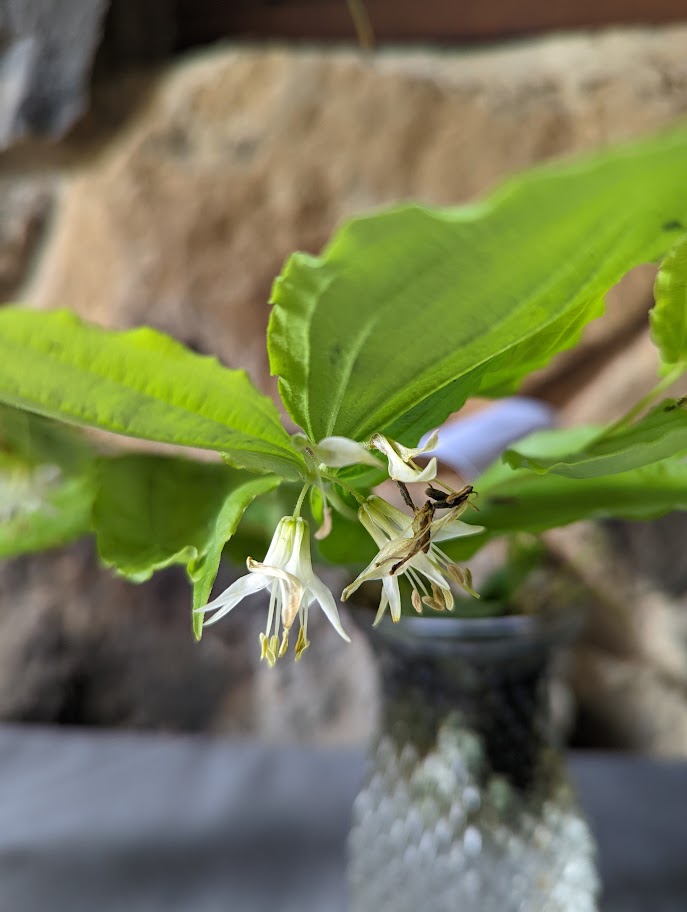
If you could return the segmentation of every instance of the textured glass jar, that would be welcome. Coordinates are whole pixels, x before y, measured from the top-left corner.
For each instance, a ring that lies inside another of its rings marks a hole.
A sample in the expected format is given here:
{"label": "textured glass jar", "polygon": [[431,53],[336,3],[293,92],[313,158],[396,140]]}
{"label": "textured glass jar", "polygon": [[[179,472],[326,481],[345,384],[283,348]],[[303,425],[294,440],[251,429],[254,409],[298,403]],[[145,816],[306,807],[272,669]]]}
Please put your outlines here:
{"label": "textured glass jar", "polygon": [[519,617],[466,620],[447,618],[404,618],[398,625],[383,624],[370,635],[380,665],[383,701],[381,727],[366,785],[356,799],[349,843],[350,912],[595,912],[598,889],[594,843],[569,782],[551,721],[550,672],[557,649],[569,641],[576,625],[568,619]]}

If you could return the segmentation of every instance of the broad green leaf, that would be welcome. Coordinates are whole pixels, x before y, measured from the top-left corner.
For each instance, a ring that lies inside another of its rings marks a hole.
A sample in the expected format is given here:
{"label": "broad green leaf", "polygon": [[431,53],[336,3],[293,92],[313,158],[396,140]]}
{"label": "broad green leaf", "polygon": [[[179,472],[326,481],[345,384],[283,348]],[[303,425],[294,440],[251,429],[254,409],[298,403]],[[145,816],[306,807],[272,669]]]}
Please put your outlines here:
{"label": "broad green leaf", "polygon": [[231,520],[222,516],[235,493],[238,512],[241,503],[251,501],[243,490],[248,483],[263,482],[248,490],[258,492],[279,482],[273,477],[256,478],[245,472],[231,469],[223,465],[195,462],[179,458],[142,454],[133,454],[101,459],[98,464],[98,488],[93,514],[99,552],[102,560],[126,577],[138,582],[146,580],[157,570],[174,563],[188,564],[201,558],[214,546]]}
{"label": "broad green leaf", "polygon": [[46,464],[59,466],[62,470],[70,474],[81,474],[89,469],[94,457],[93,449],[80,432],[65,425],[21,409],[0,405],[0,451],[13,456],[30,467]]}
{"label": "broad green leaf", "polygon": [[622,473],[606,477],[575,479],[552,474],[543,476],[524,469],[513,470],[502,463],[487,472],[473,483],[479,495],[475,502],[480,512],[469,510],[461,517],[464,521],[485,526],[486,531],[478,535],[443,543],[442,547],[455,559],[464,560],[476,553],[489,539],[514,532],[540,532],[581,520],[612,518],[635,519],[652,519],[676,510],[687,510],[687,462],[674,458]]}
{"label": "broad green leaf", "polygon": [[[617,429],[576,429],[578,447],[565,451],[560,432],[540,432],[522,441],[504,454],[505,461],[513,468],[528,468],[540,473],[550,472],[571,478],[589,478],[626,472],[687,451],[687,410],[673,399],[665,401],[633,424]],[[549,436],[560,446],[557,452],[542,452],[542,443]]]}
{"label": "broad green leaf", "polygon": [[92,475],[93,452],[81,435],[72,429],[43,417],[0,405],[0,557],[8,557],[65,544],[90,531],[90,513],[95,490]]}
{"label": "broad green leaf", "polygon": [[687,364],[687,236],[685,236],[671,251],[662,263],[657,275],[654,289],[655,305],[649,315],[652,337],[654,342],[659,349],[664,370],[667,374],[675,364]]}
{"label": "broad green leaf", "polygon": [[[217,517],[209,546],[203,555],[189,563],[188,572],[193,584],[193,609],[199,608],[207,603],[218,571],[224,545],[234,534],[245,511],[256,497],[266,494],[277,487],[281,480],[278,476],[273,475],[247,479],[229,491]],[[193,629],[197,640],[202,637],[203,613],[193,614]],[[276,521],[269,534],[270,539],[276,525]]]}
{"label": "broad green leaf", "polygon": [[94,494],[93,480],[91,474],[67,475],[55,465],[30,465],[4,453],[0,457],[0,557],[7,558],[58,546],[74,540],[90,531],[91,510]]}
{"label": "broad green leaf", "polygon": [[226,369],[213,358],[196,355],[171,338],[148,327],[125,332],[109,331],[84,322],[68,311],[37,312],[17,307],[0,308],[0,402],[69,422],[154,441],[221,451],[232,464],[258,472],[274,471],[288,478],[298,478],[302,461],[281,424],[275,404],[254,388],[244,371]]}
{"label": "broad green leaf", "polygon": [[[518,441],[513,448],[505,451],[502,458],[513,468],[525,467],[534,468],[539,468],[541,463],[549,461],[555,462],[558,458],[563,457],[572,452],[581,451],[601,435],[604,429],[600,426],[582,426],[578,427],[535,431]],[[482,477],[490,476],[497,471],[498,462],[492,465]],[[528,459],[532,464],[518,464],[515,457],[510,457],[514,452],[518,459]]]}
{"label": "broad green leaf", "polygon": [[298,254],[291,257],[274,286],[268,340],[271,368],[280,378],[280,391],[291,416],[315,441],[332,434],[364,439],[379,429],[410,443],[476,394],[499,395],[515,388],[523,377],[575,343],[584,324],[601,314],[605,292],[634,265],[663,255],[687,221],[687,129],[666,136],[612,150],[578,163],[545,167],[513,180],[484,203],[445,210],[407,206],[352,220],[343,226],[320,257]]}

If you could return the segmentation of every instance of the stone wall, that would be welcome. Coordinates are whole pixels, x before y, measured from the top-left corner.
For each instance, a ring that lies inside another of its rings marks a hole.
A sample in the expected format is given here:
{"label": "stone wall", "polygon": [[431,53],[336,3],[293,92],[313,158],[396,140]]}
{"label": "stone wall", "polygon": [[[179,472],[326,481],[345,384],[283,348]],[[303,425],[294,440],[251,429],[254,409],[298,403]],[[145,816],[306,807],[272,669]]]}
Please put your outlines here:
{"label": "stone wall", "polygon": [[[6,298],[19,297],[40,308],[67,306],[102,324],[124,328],[145,322],[172,333],[198,351],[215,353],[232,366],[245,366],[262,389],[273,390],[263,346],[270,284],[293,249],[319,250],[342,217],[405,198],[446,205],[475,198],[508,174],[549,158],[597,148],[667,126],[687,112],[687,26],[564,37],[470,52],[394,50],[368,55],[353,50],[219,47],[151,71],[112,78],[96,87],[88,116],[58,145],[36,140],[15,144],[0,157],[0,285]],[[187,588],[176,572],[136,589],[98,570],[88,547],[8,563],[0,573],[5,608],[0,640],[0,716],[11,718],[248,731],[325,739],[361,738],[370,730],[372,670],[361,638],[344,658],[338,641],[325,639],[300,665],[270,673],[257,667],[253,616],[229,621],[195,649],[187,635]],[[653,383],[654,365],[645,351],[652,269],[639,269],[612,294],[608,316],[590,328],[583,348],[545,371],[529,388],[557,402],[577,421],[600,417],[622,406],[630,373],[633,397]],[[624,381],[593,385],[612,362]]]}

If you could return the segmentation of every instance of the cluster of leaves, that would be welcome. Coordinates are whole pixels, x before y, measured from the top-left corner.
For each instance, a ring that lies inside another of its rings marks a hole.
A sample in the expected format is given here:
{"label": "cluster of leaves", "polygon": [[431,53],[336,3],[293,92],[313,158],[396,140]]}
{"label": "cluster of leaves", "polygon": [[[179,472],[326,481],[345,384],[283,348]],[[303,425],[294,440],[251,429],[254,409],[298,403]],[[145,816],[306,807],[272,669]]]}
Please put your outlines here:
{"label": "cluster of leaves", "polygon": [[[366,442],[377,431],[410,445],[475,395],[497,397],[514,391],[528,374],[576,343],[585,324],[602,314],[605,292],[635,265],[662,258],[651,321],[665,387],[683,373],[687,360],[687,215],[687,130],[682,130],[568,165],[543,167],[511,181],[483,203],[447,209],[404,206],[352,220],[341,227],[320,257],[294,253],[274,285],[267,343],[271,363],[287,412],[313,445],[332,434]],[[264,543],[281,515],[289,512],[308,472],[303,449],[287,432],[272,401],[257,391],[243,371],[230,369],[149,328],[117,333],[89,325],[67,311],[41,312],[7,306],[0,313],[0,479],[23,479],[35,496],[4,509],[0,482],[0,554],[7,556],[51,546],[94,531],[103,561],[137,582],[173,562],[187,565],[196,607],[206,602],[226,543],[233,537],[237,550]],[[483,533],[453,543],[453,556],[466,559],[489,538],[517,531],[536,532],[584,518],[610,516],[644,518],[687,507],[687,412],[672,399],[643,414],[643,407],[612,426],[539,433],[522,442],[476,481]],[[223,463],[141,453],[115,455],[93,446],[67,424],[221,454]],[[321,548],[322,556],[341,563],[364,562],[372,546],[361,527],[342,513]],[[365,494],[384,474],[368,466],[337,470],[339,500],[345,500],[344,484]],[[54,465],[55,474],[42,483],[39,468]]]}

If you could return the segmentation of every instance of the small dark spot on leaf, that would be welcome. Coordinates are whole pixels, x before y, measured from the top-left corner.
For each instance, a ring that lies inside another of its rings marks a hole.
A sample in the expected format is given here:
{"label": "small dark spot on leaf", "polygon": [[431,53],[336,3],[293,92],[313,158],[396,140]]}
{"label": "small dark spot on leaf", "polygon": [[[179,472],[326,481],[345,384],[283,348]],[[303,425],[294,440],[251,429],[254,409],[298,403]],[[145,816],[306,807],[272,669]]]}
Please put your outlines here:
{"label": "small dark spot on leaf", "polygon": [[662,225],[662,230],[667,231],[675,231],[684,230],[684,226],[681,221],[677,220],[669,220]]}
{"label": "small dark spot on leaf", "polygon": [[329,357],[332,365],[337,365],[340,359],[342,352],[342,348],[341,344],[337,342],[330,347]]}

